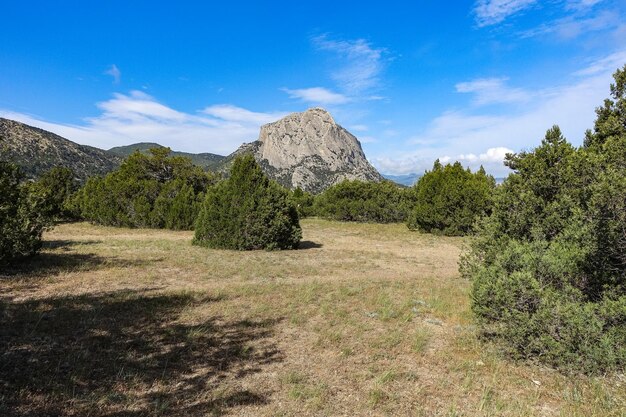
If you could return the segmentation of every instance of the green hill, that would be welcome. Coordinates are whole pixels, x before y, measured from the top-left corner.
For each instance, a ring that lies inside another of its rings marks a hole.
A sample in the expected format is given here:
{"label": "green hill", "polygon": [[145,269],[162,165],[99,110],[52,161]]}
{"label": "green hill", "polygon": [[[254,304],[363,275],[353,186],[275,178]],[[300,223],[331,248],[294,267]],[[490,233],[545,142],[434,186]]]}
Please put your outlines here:
{"label": "green hill", "polygon": [[[198,153],[198,154],[176,151],[172,151],[171,155],[187,157],[191,159],[193,163],[206,169],[214,169],[225,157],[220,155],[209,153]],[[144,153],[148,152],[149,149],[154,148],[162,148],[163,146],[159,144],[150,142],[142,142],[129,145],[116,147],[115,147],[108,150],[107,152],[123,158],[137,151]]]}
{"label": "green hill", "polygon": [[55,166],[61,166],[71,168],[79,181],[84,181],[90,176],[106,174],[120,165],[121,160],[119,156],[97,148],[78,144],[53,133],[12,120],[0,118],[0,158],[12,161],[21,167],[28,178],[34,179]]}

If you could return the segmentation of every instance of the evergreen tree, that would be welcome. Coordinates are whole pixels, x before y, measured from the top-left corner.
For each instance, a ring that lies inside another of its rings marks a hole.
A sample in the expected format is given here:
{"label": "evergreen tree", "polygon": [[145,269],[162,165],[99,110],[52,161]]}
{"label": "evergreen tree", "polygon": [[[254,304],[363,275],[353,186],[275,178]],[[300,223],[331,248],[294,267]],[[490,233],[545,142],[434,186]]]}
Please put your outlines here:
{"label": "evergreen tree", "polygon": [[236,158],[232,166],[229,178],[208,190],[197,221],[194,244],[215,248],[243,250],[264,249],[289,249],[296,248],[301,238],[301,229],[299,223],[297,210],[290,199],[289,192],[276,183],[267,178],[251,155]]}
{"label": "evergreen tree", "polygon": [[42,246],[42,233],[50,223],[50,219],[46,215],[46,201],[40,194],[32,193],[28,184],[23,183],[23,175],[17,166],[8,162],[0,161],[0,265],[5,265],[17,259],[32,255]]}
{"label": "evergreen tree", "polygon": [[168,228],[188,230],[192,229],[199,209],[199,203],[204,196],[206,189],[214,183],[215,177],[211,174],[203,172],[201,168],[193,165],[189,159],[184,157],[169,157],[170,148],[155,148],[147,155],[137,152],[129,156],[122,164],[119,169],[102,178],[91,178],[72,200],[84,218],[98,224],[128,227],[143,227]]}
{"label": "evergreen tree", "polygon": [[492,215],[484,221],[468,252],[461,261],[461,272],[472,281],[472,308],[483,330],[503,341],[514,355],[526,358],[533,357],[561,369],[597,373],[626,367],[626,139],[624,104],[624,72],[626,67],[615,74],[616,83],[611,89],[612,97],[598,111],[594,131],[589,131],[584,147],[577,149],[566,142],[557,126],[550,129],[539,147],[531,151],[508,156],[506,164],[514,170],[496,193]]}
{"label": "evergreen tree", "polygon": [[405,221],[410,206],[411,196],[409,191],[390,181],[372,182],[367,182],[356,180],[351,181],[346,180],[327,189],[315,199],[314,212],[318,215],[325,218],[342,221],[385,223],[400,222]]}
{"label": "evergreen tree", "polygon": [[417,229],[428,232],[441,233],[447,235],[462,235],[469,234],[478,218],[490,212],[493,191],[495,187],[495,180],[485,172],[482,167],[475,173],[465,169],[458,161],[452,165],[448,164],[444,166],[437,160],[434,164],[433,169],[425,173],[413,187],[414,193],[415,205],[409,215],[407,224],[410,229]]}

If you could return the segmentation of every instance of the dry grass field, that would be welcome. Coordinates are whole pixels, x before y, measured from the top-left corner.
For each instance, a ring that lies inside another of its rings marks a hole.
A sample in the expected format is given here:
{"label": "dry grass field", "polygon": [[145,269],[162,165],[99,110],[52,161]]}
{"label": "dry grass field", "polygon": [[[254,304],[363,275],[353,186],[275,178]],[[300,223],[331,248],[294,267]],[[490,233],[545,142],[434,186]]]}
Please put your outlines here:
{"label": "dry grass field", "polygon": [[384,416],[626,416],[626,380],[622,374],[603,377],[567,376],[533,364],[512,362],[491,345],[478,341],[469,308],[468,283],[458,276],[457,263],[463,240],[409,232],[403,225],[345,224],[312,219],[303,221],[304,240],[302,250],[278,252],[242,252],[209,250],[191,245],[192,232],[105,228],[82,223],[61,225],[46,234],[43,252],[22,266],[0,272],[0,416]]}

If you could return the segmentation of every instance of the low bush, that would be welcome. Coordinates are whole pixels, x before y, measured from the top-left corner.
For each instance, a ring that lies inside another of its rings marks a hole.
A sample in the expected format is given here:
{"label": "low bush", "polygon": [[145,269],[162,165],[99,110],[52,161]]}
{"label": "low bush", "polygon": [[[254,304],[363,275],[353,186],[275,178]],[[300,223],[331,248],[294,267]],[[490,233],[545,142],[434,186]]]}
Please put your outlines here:
{"label": "low bush", "polygon": [[475,173],[463,168],[460,163],[442,165],[437,159],[432,170],[425,173],[413,187],[415,201],[415,205],[409,214],[407,224],[410,229],[414,229],[447,235],[464,235],[469,234],[478,218],[490,212],[495,181],[493,177],[487,175],[482,167]]}
{"label": "low bush", "polygon": [[164,228],[179,230],[188,230],[192,229],[206,191],[215,181],[215,177],[192,164],[190,159],[176,156],[171,158],[169,148],[151,149],[149,155],[136,152],[128,157],[117,170],[102,178],[98,177],[90,178],[84,186],[75,196],[73,203],[82,217],[94,223],[114,226]]}
{"label": "low bush", "polygon": [[411,194],[409,190],[405,189],[390,181],[373,182],[353,181],[346,180],[329,188],[315,198],[313,212],[317,215],[324,218],[341,221],[383,223],[404,222],[410,206]]}
{"label": "low bush", "polygon": [[268,179],[251,155],[235,158],[229,177],[209,190],[201,209],[196,226],[194,244],[214,248],[245,250],[264,249],[268,250],[297,248],[302,235],[297,209],[290,198],[290,193],[277,183]]}
{"label": "low bush", "polygon": [[514,171],[497,191],[491,216],[483,220],[469,252],[463,257],[460,268],[463,275],[472,281],[472,308],[484,332],[502,341],[515,356],[535,359],[563,370],[597,374],[626,368],[626,111],[626,67],[615,74],[616,83],[610,87],[613,97],[597,110],[598,117],[593,131],[588,131],[584,146],[576,149],[566,141],[557,126],[548,131],[541,145],[532,151],[508,156],[505,163]]}
{"label": "low bush", "polygon": [[33,192],[31,184],[23,182],[23,176],[19,168],[10,162],[0,161],[0,265],[6,265],[16,260],[33,254],[39,250],[42,244],[42,233],[50,223],[50,219],[47,215],[46,207],[48,203],[43,195]]}

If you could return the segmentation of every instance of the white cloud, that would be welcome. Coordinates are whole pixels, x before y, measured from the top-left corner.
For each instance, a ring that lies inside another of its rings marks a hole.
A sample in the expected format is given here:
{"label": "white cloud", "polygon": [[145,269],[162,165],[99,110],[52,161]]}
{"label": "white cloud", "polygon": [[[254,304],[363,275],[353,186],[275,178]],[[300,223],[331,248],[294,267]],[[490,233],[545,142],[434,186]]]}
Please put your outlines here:
{"label": "white cloud", "polygon": [[369,129],[367,125],[359,124],[355,125],[353,125],[348,128],[352,131],[361,132],[363,132],[368,131]]}
{"label": "white cloud", "polygon": [[385,66],[384,56],[387,51],[383,48],[376,48],[364,39],[348,40],[331,40],[326,34],[312,38],[312,43],[318,50],[332,53],[333,68],[330,73],[330,77],[334,82],[337,92],[321,87],[316,87],[297,89],[282,88],[292,98],[307,102],[325,105],[339,105],[361,101],[372,101],[385,100],[383,96],[376,94],[381,86],[381,74]]}
{"label": "white cloud", "polygon": [[456,84],[456,91],[462,93],[471,93],[475,94],[474,103],[478,105],[501,103],[507,103],[524,102],[529,100],[530,94],[522,89],[518,88],[511,88],[505,85],[507,78],[484,78]]}
{"label": "white cloud", "polygon": [[500,23],[509,17],[526,9],[535,4],[538,0],[479,0],[475,3],[474,10],[477,25],[481,27],[493,25]]}
{"label": "white cloud", "polygon": [[113,79],[113,83],[117,84],[120,82],[121,78],[121,72],[115,64],[112,64],[105,72],[106,75],[110,75]]}
{"label": "white cloud", "polygon": [[282,88],[282,90],[288,94],[292,98],[301,100],[306,102],[327,105],[343,104],[351,101],[345,95],[339,94],[322,87],[311,87],[313,88],[295,89]]}
{"label": "white cloud", "polygon": [[374,137],[370,136],[361,136],[357,139],[362,143],[375,143],[379,141]]}
{"label": "white cloud", "polygon": [[514,151],[505,147],[488,148],[485,152],[478,155],[472,153],[466,154],[460,154],[455,157],[447,156],[442,156],[439,158],[442,163],[455,162],[453,161],[466,162],[474,164],[478,163],[485,164],[502,164],[507,153],[514,153]]}
{"label": "white cloud", "polygon": [[573,39],[582,34],[593,32],[610,30],[619,27],[622,22],[620,15],[612,11],[603,11],[596,16],[585,18],[575,15],[569,16],[546,23],[534,28],[520,33],[521,37],[525,38],[551,35],[555,35],[564,40]]}
{"label": "white cloud", "polygon": [[576,145],[582,144],[585,130],[592,127],[595,119],[595,107],[601,104],[609,94],[609,87],[614,71],[626,63],[626,49],[590,63],[580,70],[572,74],[569,82],[552,89],[549,93],[533,94],[531,100],[513,112],[506,114],[495,114],[474,108],[468,108],[464,110],[448,111],[433,119],[422,133],[411,138],[408,144],[414,147],[408,151],[383,154],[373,159],[377,167],[386,173],[404,174],[411,172],[421,172],[432,167],[433,160],[447,155],[451,161],[456,158],[474,169],[482,163],[488,171],[497,176],[506,175],[509,170],[501,164],[501,157],[509,150],[520,151],[538,146],[547,129],[556,124],[560,126],[568,140]]}
{"label": "white cloud", "polygon": [[566,0],[566,8],[572,10],[581,10],[591,8],[597,4],[603,1],[604,0]]}
{"label": "white cloud", "polygon": [[276,112],[266,113],[254,112],[237,106],[226,104],[220,104],[207,107],[201,113],[226,121],[233,122],[251,123],[252,124],[261,125],[273,122],[289,114],[285,112]]}
{"label": "white cloud", "polygon": [[327,35],[324,35],[313,38],[313,43],[319,50],[333,52],[336,56],[337,61],[336,68],[331,75],[342,91],[349,95],[360,95],[379,86],[381,73],[384,67],[383,55],[387,51],[383,48],[376,48],[364,39],[350,40],[330,40]]}
{"label": "white cloud", "polygon": [[105,149],[112,147],[143,141],[157,142],[176,150],[192,152],[211,152],[225,155],[236,149],[241,143],[256,140],[261,125],[278,119],[287,113],[281,112],[259,113],[231,105],[223,104],[210,106],[197,113],[180,112],[160,103],[152,97],[140,91],[133,91],[129,94],[115,94],[112,99],[96,104],[102,113],[96,117],[86,119],[84,125],[51,123],[26,114],[0,110],[0,116],[15,120],[53,132],[78,143],[89,145]]}

